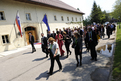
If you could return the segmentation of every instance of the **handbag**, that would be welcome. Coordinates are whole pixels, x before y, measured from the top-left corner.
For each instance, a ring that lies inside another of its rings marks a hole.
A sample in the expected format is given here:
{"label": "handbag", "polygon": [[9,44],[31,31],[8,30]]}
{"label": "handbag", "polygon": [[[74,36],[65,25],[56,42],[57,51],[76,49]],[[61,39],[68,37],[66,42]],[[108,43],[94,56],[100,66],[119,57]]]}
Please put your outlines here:
{"label": "handbag", "polygon": [[72,48],[75,48],[76,46],[76,44],[74,42],[72,45]]}

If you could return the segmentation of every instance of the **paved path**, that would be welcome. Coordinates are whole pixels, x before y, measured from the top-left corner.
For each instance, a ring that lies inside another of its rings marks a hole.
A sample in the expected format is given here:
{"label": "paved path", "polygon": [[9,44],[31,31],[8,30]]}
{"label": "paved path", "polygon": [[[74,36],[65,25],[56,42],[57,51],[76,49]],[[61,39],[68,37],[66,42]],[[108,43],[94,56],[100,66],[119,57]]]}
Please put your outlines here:
{"label": "paved path", "polygon": [[[37,46],[37,52],[33,53],[33,54],[29,52],[31,52],[31,48],[29,46],[27,47],[21,48],[21,52],[13,50],[15,52],[13,55],[13,51],[9,56],[9,52],[0,53],[0,81],[106,81],[106,78],[107,80],[109,74],[108,74],[104,77],[103,78],[104,80],[99,79],[102,78],[99,76],[104,76],[103,73],[98,73],[102,70],[106,72],[103,68],[105,68],[107,64],[110,60],[109,57],[106,56],[101,54],[98,54],[98,61],[91,61],[90,58],[91,58],[89,53],[87,52],[86,51],[85,46],[83,49],[83,55],[82,66],[77,68],[76,67],[76,62],[74,52],[74,51],[71,47],[72,55],[69,56],[69,58],[65,58],[66,56],[60,58],[63,68],[64,69],[60,72],[58,72],[58,67],[56,62],[55,61],[54,73],[52,76],[48,76],[46,73],[48,72],[50,65],[50,60],[49,58],[45,58],[45,54],[42,53],[40,46]],[[114,40],[107,39],[107,35],[103,40],[101,39],[97,47],[97,48],[104,45],[108,43],[113,43],[116,41]],[[111,38],[115,38],[115,34],[114,33],[111,37]],[[101,67],[103,69],[100,70],[99,68]],[[63,49],[65,50],[65,48],[63,45]],[[18,48],[17,50],[19,50]]]}

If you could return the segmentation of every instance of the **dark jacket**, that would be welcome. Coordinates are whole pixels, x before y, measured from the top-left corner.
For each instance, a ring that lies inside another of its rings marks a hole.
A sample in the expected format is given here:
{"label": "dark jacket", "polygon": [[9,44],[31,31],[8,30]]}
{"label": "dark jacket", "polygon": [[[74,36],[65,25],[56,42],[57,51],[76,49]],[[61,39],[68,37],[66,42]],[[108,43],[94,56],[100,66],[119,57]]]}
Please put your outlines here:
{"label": "dark jacket", "polygon": [[48,40],[51,36],[51,34],[47,34],[47,35]]}
{"label": "dark jacket", "polygon": [[52,33],[51,36],[52,37],[55,39],[56,33]]}
{"label": "dark jacket", "polygon": [[[64,36],[66,37],[63,36],[63,40],[65,40],[65,44],[69,44],[73,41],[71,41],[71,37],[68,35]],[[70,39],[67,39],[68,38]]]}
{"label": "dark jacket", "polygon": [[43,37],[45,38],[41,38],[41,41],[43,41],[42,48],[45,47],[47,47],[48,43],[47,45],[47,39],[48,41],[47,37]]}
{"label": "dark jacket", "polygon": [[30,40],[30,35],[29,38],[29,43],[32,43],[30,42],[34,43],[35,41],[34,40],[34,36],[32,35]]}
{"label": "dark jacket", "polygon": [[75,48],[75,54],[78,55],[82,54],[83,53],[79,51],[81,50],[82,52],[82,38],[80,36],[77,40],[77,44],[76,45],[75,43],[76,39],[74,38],[73,44],[75,44],[75,46],[74,50]]}
{"label": "dark jacket", "polygon": [[[97,37],[95,32],[93,30],[92,33],[92,42],[91,43],[94,43],[92,44],[96,46],[98,43]],[[86,43],[90,43],[90,40],[88,39],[90,39],[89,34],[87,31],[86,36]]]}
{"label": "dark jacket", "polygon": [[105,32],[104,27],[102,28],[101,28],[100,27],[100,31],[101,33],[101,29],[102,29],[103,32]]}
{"label": "dark jacket", "polygon": [[70,29],[68,33],[68,29],[66,32],[69,36],[71,36],[71,32]]}
{"label": "dark jacket", "polygon": [[111,31],[111,27],[109,26],[106,27],[107,31],[106,30],[107,35],[110,35]]}

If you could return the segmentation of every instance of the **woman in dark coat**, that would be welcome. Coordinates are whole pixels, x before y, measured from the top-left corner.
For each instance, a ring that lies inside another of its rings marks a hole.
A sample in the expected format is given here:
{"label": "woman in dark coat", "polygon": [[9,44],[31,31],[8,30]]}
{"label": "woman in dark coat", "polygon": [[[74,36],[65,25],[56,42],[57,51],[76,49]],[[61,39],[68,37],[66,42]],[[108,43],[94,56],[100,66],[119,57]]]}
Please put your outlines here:
{"label": "woman in dark coat", "polygon": [[80,67],[82,64],[82,37],[81,39],[79,33],[75,32],[77,33],[74,33],[74,38],[75,36],[72,47],[73,48],[75,49],[75,55],[77,63],[77,68],[79,64],[78,56],[80,56]]}
{"label": "woman in dark coat", "polygon": [[111,28],[109,24],[108,24],[106,28],[107,32],[106,30],[108,36],[108,40],[110,38],[111,30]]}
{"label": "woman in dark coat", "polygon": [[71,42],[71,37],[70,36],[65,33],[67,32],[63,32],[63,40],[64,40],[67,53],[67,57],[65,58],[68,58],[69,51],[71,56],[71,53],[70,48],[69,48],[72,41]]}

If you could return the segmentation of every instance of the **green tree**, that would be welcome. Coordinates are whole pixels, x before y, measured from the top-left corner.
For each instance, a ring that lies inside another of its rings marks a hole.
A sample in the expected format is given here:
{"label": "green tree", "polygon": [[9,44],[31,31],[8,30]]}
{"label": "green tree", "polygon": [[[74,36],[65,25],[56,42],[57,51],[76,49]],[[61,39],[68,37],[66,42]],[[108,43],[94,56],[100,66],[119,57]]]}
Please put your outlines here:
{"label": "green tree", "polygon": [[84,26],[91,25],[91,17],[89,15],[86,19],[85,17],[85,21],[84,19],[83,22]]}
{"label": "green tree", "polygon": [[99,5],[98,7],[95,1],[94,2],[93,7],[91,13],[91,22],[93,23],[94,22],[99,23],[103,23],[107,20],[105,20],[106,18],[106,14],[103,13]]}
{"label": "green tree", "polygon": [[113,8],[113,12],[111,13],[113,17],[114,18],[118,19],[121,18],[121,0],[116,0],[115,4]]}
{"label": "green tree", "polygon": [[94,1],[93,7],[91,13],[91,21],[92,23],[95,22],[97,23],[99,21],[98,14],[98,8],[96,2]]}

